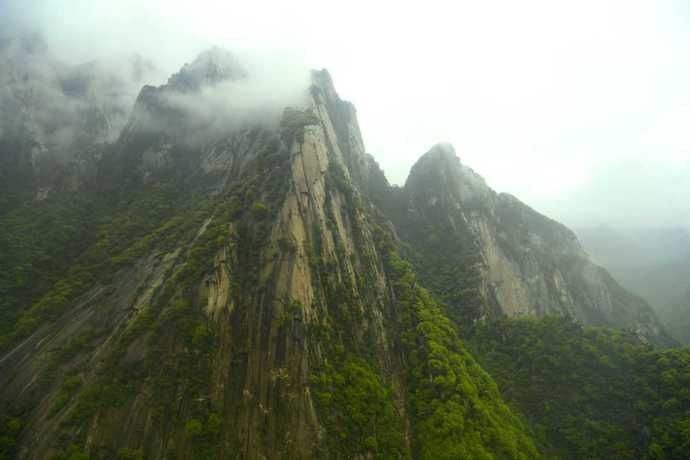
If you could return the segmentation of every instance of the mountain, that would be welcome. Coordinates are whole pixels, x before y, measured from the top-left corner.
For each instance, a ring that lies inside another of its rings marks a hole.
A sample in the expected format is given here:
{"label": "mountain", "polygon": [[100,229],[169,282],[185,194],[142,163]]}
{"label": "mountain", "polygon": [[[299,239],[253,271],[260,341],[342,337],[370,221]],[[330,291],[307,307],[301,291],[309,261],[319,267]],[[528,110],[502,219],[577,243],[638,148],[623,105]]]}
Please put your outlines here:
{"label": "mountain", "polygon": [[[16,449],[20,457],[41,458],[53,455],[73,456],[83,450],[98,458],[137,452],[147,458],[181,457],[305,458],[321,456],[349,458],[368,455],[390,458],[449,455],[532,457],[537,453],[524,422],[505,405],[492,381],[468,353],[439,304],[416,282],[411,267],[396,255],[394,239],[354,185],[347,165],[362,161],[361,141],[340,135],[357,133],[354,108],[339,99],[326,72],[317,72],[304,109],[286,109],[278,126],[234,126],[225,133],[214,129],[202,142],[189,136],[199,118],[177,102],[177,76],[159,88],[145,87],[120,138],[99,162],[98,180],[79,193],[93,197],[86,220],[96,222],[92,234],[67,236],[86,243],[63,275],[39,294],[29,291],[25,299],[35,298],[28,310],[20,300],[14,327],[5,328],[1,381],[3,400],[23,428]],[[7,266],[19,267],[28,257],[19,253]]]}
{"label": "mountain", "polygon": [[234,81],[248,77],[247,72],[231,53],[219,47],[214,47],[204,51],[191,63],[185,64],[180,71],[172,76],[169,80],[166,86],[180,92],[192,92],[197,91],[206,86],[210,86],[229,81]]}
{"label": "mountain", "polygon": [[682,228],[612,228],[600,226],[599,227],[578,229],[577,232],[591,256],[609,270],[626,288],[644,298],[653,306],[666,329],[677,339],[684,343],[689,343],[690,337],[690,310],[687,293],[690,288],[690,232]]}
{"label": "mountain", "polygon": [[641,344],[633,334],[605,328],[586,328],[566,318],[552,316],[502,319],[495,323],[480,326],[470,339],[471,349],[481,364],[494,378],[511,405],[528,415],[535,434],[547,457],[570,459],[592,458],[641,459],[673,459],[686,457],[690,439],[684,432],[687,423],[688,393],[686,389],[690,381],[687,349],[660,349]]}
{"label": "mountain", "polygon": [[[25,195],[0,216],[0,341],[0,454],[8,458],[423,458],[534,458],[569,447],[558,436],[537,434],[539,413],[504,389],[507,384],[479,344],[485,327],[493,331],[523,316],[559,315],[571,324],[615,327],[637,354],[671,342],[646,303],[626,291],[589,259],[570,230],[530,209],[512,196],[495,194],[476,173],[461,163],[450,146],[440,144],[419,159],[403,188],[390,186],[372,156],[366,154],[353,105],[339,98],[328,71],[316,71],[290,107],[243,109],[253,76],[227,51],[213,48],[182,68],[162,86],[143,86],[116,141],[104,143],[91,171],[77,173],[73,187],[56,188],[45,196]],[[683,433],[681,424],[649,432],[654,439]],[[652,447],[624,444],[619,452],[644,453]],[[514,351],[526,353],[514,365],[529,361],[533,341]],[[680,397],[674,423],[688,403]],[[660,441],[655,444],[662,453],[672,448]],[[574,437],[587,432],[573,423]],[[685,376],[682,360],[673,368]],[[659,397],[659,406],[673,397]]]}
{"label": "mountain", "polygon": [[412,257],[425,284],[450,307],[451,311],[461,324],[472,324],[479,320],[502,316],[539,315],[568,315],[584,325],[612,326],[636,330],[641,337],[653,337],[672,344],[647,303],[623,289],[606,271],[592,262],[571,230],[533,210],[511,195],[495,193],[477,173],[460,162],[451,145],[438,145],[422,157],[413,167],[404,187],[395,192],[389,212],[402,239],[412,246]]}
{"label": "mountain", "polygon": [[668,331],[682,343],[685,344],[690,344],[690,286],[686,291],[677,296],[661,309],[659,313],[660,318],[667,326]]}
{"label": "mountain", "polygon": [[108,61],[96,61],[76,66],[67,65],[54,59],[40,35],[25,35],[8,39],[0,39],[0,142],[0,214],[35,198],[42,199],[57,189],[78,189],[78,181],[88,180],[93,173],[106,144],[115,141],[128,118],[132,103],[143,81],[155,73],[154,66],[139,56],[129,56]]}

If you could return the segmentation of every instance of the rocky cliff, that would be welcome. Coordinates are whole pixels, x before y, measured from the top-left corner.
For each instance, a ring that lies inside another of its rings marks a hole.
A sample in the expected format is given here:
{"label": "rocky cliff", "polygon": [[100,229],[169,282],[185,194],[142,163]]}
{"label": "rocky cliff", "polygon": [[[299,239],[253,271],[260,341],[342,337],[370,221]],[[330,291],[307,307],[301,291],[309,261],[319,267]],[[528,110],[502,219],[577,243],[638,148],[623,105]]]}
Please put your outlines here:
{"label": "rocky cliff", "polygon": [[674,343],[666,335],[646,302],[623,289],[604,269],[593,263],[571,230],[533,210],[513,196],[494,192],[479,175],[462,163],[450,145],[436,145],[413,166],[404,188],[391,191],[395,197],[389,201],[390,214],[402,239],[410,244],[413,256],[427,285],[448,304],[454,315],[466,324],[489,317],[531,315],[568,315],[584,325],[604,325],[635,330],[642,338],[669,343]]}
{"label": "rocky cliff", "polygon": [[[283,112],[277,125],[246,120],[208,129],[187,103],[197,92],[249,78],[244,72],[226,71],[215,50],[184,68],[162,87],[144,87],[122,134],[98,162],[97,180],[81,189],[86,217],[95,224],[83,234],[67,228],[61,236],[68,242],[82,241],[65,274],[43,266],[44,288],[29,287],[24,279],[2,279],[12,326],[3,329],[0,381],[4,415],[17,427],[14,451],[19,458],[68,457],[87,454],[95,458],[408,458],[479,457],[532,458],[538,454],[525,423],[504,404],[493,381],[468,354],[444,310],[417,281],[411,266],[399,257],[392,225],[367,198],[375,168],[364,150],[353,107],[339,98],[326,71],[315,72],[300,104]],[[6,244],[20,240],[24,215],[17,210],[6,217]],[[7,261],[13,273],[20,273],[26,260],[43,258],[21,244]],[[57,220],[72,216],[60,207]],[[59,195],[42,204],[58,206]]]}
{"label": "rocky cliff", "polygon": [[663,336],[645,304],[627,293],[585,256],[572,232],[506,195],[497,195],[445,145],[436,146],[415,165],[404,188],[391,188],[372,157],[366,154],[353,105],[339,98],[327,71],[314,72],[292,107],[257,118],[255,113],[227,113],[216,101],[231,103],[252,76],[226,51],[213,49],[184,67],[161,87],[144,86],[117,141],[106,144],[88,180],[10,209],[0,220],[0,261],[6,269],[0,276],[0,378],[2,419],[12,454],[20,458],[340,458],[537,458],[540,452],[525,421],[504,403],[496,385],[465,348],[459,334],[479,321],[500,316],[561,314],[586,323],[636,328],[640,337],[655,340]]}

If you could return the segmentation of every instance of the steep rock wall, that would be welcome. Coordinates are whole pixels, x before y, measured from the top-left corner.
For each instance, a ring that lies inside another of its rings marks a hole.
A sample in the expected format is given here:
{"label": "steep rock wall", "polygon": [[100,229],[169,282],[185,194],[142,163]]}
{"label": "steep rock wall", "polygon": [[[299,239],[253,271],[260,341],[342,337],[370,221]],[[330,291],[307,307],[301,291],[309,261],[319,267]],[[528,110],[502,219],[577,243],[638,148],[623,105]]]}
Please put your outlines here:
{"label": "steep rock wall", "polygon": [[460,162],[450,145],[437,145],[414,166],[403,189],[393,190],[394,198],[388,208],[400,235],[421,255],[419,265],[429,284],[441,298],[448,302],[461,322],[470,323],[479,319],[499,315],[568,315],[587,325],[603,325],[633,329],[641,336],[656,341],[671,343],[648,305],[642,300],[622,289],[604,269],[595,265],[581,247],[574,233],[562,225],[536,212],[511,195],[494,193],[480,176]]}

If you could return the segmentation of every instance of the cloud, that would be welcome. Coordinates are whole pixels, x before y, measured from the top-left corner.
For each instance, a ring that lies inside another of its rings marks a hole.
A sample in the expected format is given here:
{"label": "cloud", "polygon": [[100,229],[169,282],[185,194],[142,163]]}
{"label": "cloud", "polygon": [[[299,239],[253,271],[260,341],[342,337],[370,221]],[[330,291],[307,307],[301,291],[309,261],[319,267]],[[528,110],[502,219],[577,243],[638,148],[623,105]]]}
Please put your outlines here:
{"label": "cloud", "polygon": [[[39,143],[33,155],[63,160],[72,158],[77,148],[87,147],[95,142],[114,142],[128,120],[138,94],[145,84],[162,85],[157,94],[158,101],[169,111],[185,119],[185,139],[195,143],[208,141],[237,127],[257,124],[277,126],[284,107],[306,105],[309,86],[309,68],[291,57],[266,51],[261,53],[230,53],[218,47],[195,51],[191,56],[178,56],[174,73],[163,78],[158,67],[126,47],[98,59],[82,63],[73,55],[54,49],[56,29],[44,28],[38,30],[19,21],[0,40],[0,79],[4,83],[0,93],[0,102],[5,110],[0,115],[0,134],[28,130]],[[164,119],[150,114],[146,117],[146,128],[174,131],[171,127],[159,126]],[[205,73],[223,71],[223,67],[239,73],[208,82]],[[194,87],[184,87],[190,82],[196,82]],[[97,57],[94,53],[83,58]]]}
{"label": "cloud", "polygon": [[[223,48],[214,47],[202,52],[190,63],[186,64],[169,78],[166,84],[157,87],[149,86],[144,88],[134,110],[132,128],[159,132],[194,146],[212,143],[238,129],[260,126],[270,129],[277,129],[285,107],[306,107],[309,102],[310,73],[307,68],[273,59],[269,63],[262,55],[240,58]],[[289,71],[284,71],[284,65],[289,66]]]}
{"label": "cloud", "polygon": [[[172,91],[165,93],[166,102],[177,109],[184,110],[198,126],[208,126],[219,131],[227,130],[229,126],[241,124],[263,124],[277,126],[283,109],[290,106],[302,106],[308,103],[309,72],[306,67],[295,66],[294,63],[279,62],[274,59],[269,63],[260,56],[245,56],[244,59],[236,58],[230,53],[215,48],[214,60],[233,59],[234,62],[228,63],[229,73],[234,72],[236,77],[203,86],[194,92]],[[208,54],[208,50],[183,70],[189,72],[196,65],[201,66],[209,64],[199,61]],[[289,66],[289,70],[285,72],[285,66]]]}
{"label": "cloud", "polygon": [[262,125],[269,128],[277,127],[284,108],[289,107],[306,105],[308,93],[308,80],[306,75],[299,86],[272,88],[270,82],[259,78],[255,79],[251,77],[235,82],[225,82],[204,87],[194,93],[168,92],[163,95],[167,105],[186,114],[186,118],[197,131],[192,142],[197,143],[203,141],[205,137],[213,138],[239,127]]}
{"label": "cloud", "polygon": [[56,59],[51,53],[50,48],[40,33],[19,30],[13,35],[0,37],[0,105],[3,109],[0,113],[0,139],[18,135],[26,141],[31,140],[30,148],[34,157],[49,155],[58,159],[69,159],[75,152],[78,142],[87,138],[86,147],[95,143],[113,142],[126,122],[133,102],[144,80],[155,71],[152,65],[138,56],[116,56],[106,60],[89,62],[76,66],[70,66]]}
{"label": "cloud", "polygon": [[[241,4],[200,0],[194,2],[134,1],[44,0],[40,2],[5,0],[5,22],[39,25],[59,59],[73,64],[117,53],[139,53],[152,59],[168,76],[203,49],[216,44],[231,50],[240,58],[261,56],[256,65],[263,69],[282,61],[281,72],[267,71],[257,96],[261,100],[303,68],[328,68],[341,95],[356,104],[365,142],[393,183],[403,183],[412,163],[433,144],[443,140],[452,142],[464,162],[483,175],[493,188],[511,193],[553,217],[571,225],[589,224],[582,219],[595,219],[613,223],[626,223],[631,213],[613,212],[612,207],[635,201],[647,207],[635,222],[669,222],[686,213],[688,199],[677,198],[678,206],[672,210],[665,207],[669,194],[679,197],[690,195],[686,182],[667,179],[674,171],[690,176],[688,126],[690,122],[690,60],[690,13],[685,1],[654,2],[621,0],[568,2],[530,1],[445,1],[378,3],[359,1],[326,5],[316,0],[273,1],[261,0]],[[648,181],[626,166],[635,164],[652,174]],[[644,197],[635,191],[641,180],[645,185]],[[164,77],[151,84],[165,83]]]}

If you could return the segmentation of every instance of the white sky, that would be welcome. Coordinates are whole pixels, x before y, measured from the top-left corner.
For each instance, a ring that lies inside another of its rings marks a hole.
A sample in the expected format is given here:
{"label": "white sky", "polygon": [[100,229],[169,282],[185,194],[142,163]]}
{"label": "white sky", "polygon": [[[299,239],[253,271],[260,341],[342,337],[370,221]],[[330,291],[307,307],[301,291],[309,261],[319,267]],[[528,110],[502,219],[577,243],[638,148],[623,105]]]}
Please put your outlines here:
{"label": "white sky", "polygon": [[413,162],[438,141],[453,143],[462,161],[484,176],[494,189],[512,193],[545,214],[570,225],[618,224],[647,225],[690,225],[690,1],[439,1],[411,2],[298,0],[222,2],[196,1],[0,0],[0,14],[43,28],[51,45],[65,60],[80,61],[119,52],[140,52],[170,73],[195,56],[203,47],[216,44],[241,53],[260,54],[302,66],[329,68],[341,96],[356,105],[367,150],[377,158],[391,182],[402,184]]}

